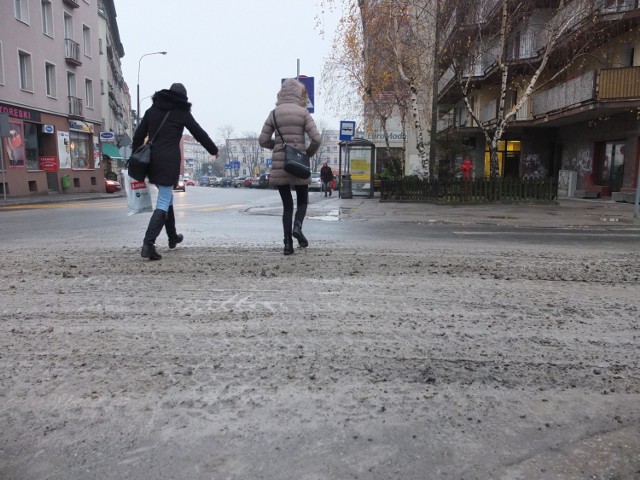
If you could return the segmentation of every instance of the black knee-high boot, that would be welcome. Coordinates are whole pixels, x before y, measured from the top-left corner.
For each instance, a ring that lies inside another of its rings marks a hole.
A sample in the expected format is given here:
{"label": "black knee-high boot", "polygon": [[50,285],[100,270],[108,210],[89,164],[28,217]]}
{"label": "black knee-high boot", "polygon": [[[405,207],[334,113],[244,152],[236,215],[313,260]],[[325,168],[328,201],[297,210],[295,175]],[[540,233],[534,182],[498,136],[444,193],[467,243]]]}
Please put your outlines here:
{"label": "black knee-high boot", "polygon": [[159,209],[155,209],[152,215],[143,241],[143,245],[141,251],[141,256],[144,258],[148,258],[151,260],[159,260],[163,257],[159,254],[158,254],[155,248],[155,240],[160,233],[165,223],[167,213]]}
{"label": "black knee-high boot", "polygon": [[285,235],[284,240],[284,247],[283,251],[284,255],[290,255],[294,253],[293,240],[292,236],[290,235]]}
{"label": "black knee-high boot", "polygon": [[308,241],[302,232],[301,227],[302,229],[302,221],[296,220],[293,227],[292,232],[292,236],[298,240],[299,247],[304,248],[308,247],[309,244]]}
{"label": "black knee-high boot", "polygon": [[177,234],[175,218],[174,209],[172,204],[168,210],[165,223],[165,228],[168,238],[168,244],[170,249],[176,248],[176,245],[182,242],[184,238],[182,234]]}

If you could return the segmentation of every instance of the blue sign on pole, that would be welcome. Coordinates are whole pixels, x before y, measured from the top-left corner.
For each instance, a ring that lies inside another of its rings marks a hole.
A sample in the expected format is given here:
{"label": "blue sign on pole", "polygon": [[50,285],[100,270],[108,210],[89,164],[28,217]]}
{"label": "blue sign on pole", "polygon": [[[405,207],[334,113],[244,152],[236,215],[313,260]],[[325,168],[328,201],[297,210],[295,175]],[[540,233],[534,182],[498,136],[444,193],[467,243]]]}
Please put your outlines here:
{"label": "blue sign on pole", "polygon": [[266,161],[266,165],[271,165],[272,163],[272,158],[267,158]]}
{"label": "blue sign on pole", "polygon": [[340,141],[349,141],[353,139],[355,131],[355,121],[340,121],[340,135],[339,137]]}
{"label": "blue sign on pole", "polygon": [[[308,77],[303,75],[299,75],[298,79],[305,87],[307,91],[308,95],[308,101],[307,108],[310,113],[314,113],[314,77]],[[283,78],[281,84],[285,79]]]}

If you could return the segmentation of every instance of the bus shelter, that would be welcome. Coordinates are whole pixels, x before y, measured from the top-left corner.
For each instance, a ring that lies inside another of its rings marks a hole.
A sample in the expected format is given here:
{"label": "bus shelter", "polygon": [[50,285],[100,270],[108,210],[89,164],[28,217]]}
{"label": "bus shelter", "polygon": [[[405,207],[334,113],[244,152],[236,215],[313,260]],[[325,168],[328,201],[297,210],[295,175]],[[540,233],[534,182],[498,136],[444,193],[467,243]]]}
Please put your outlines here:
{"label": "bus shelter", "polygon": [[375,172],[375,144],[362,138],[357,138],[347,141],[340,141],[339,146],[339,198],[351,198],[354,196],[364,196],[368,198],[373,198],[374,194]]}

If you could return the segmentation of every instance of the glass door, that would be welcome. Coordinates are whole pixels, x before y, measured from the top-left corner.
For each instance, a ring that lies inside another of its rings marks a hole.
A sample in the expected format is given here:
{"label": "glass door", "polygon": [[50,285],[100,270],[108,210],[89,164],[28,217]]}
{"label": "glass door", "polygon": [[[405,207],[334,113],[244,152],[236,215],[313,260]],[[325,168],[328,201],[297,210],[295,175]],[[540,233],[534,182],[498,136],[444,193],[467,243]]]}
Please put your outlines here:
{"label": "glass door", "polygon": [[624,162],[625,144],[620,141],[614,141],[610,142],[606,142],[603,149],[598,162],[598,169],[595,176],[596,184],[601,185],[608,186],[611,192],[619,191],[623,184],[624,166]]}

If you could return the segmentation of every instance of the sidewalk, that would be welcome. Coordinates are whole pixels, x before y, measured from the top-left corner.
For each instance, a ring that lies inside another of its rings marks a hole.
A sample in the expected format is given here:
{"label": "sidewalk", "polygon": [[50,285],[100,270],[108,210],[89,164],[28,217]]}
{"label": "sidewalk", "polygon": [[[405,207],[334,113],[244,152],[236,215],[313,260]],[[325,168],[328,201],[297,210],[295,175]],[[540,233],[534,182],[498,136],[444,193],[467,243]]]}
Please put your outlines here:
{"label": "sidewalk", "polygon": [[96,192],[94,193],[79,193],[75,194],[59,193],[51,193],[42,195],[26,196],[9,196],[5,199],[0,196],[0,207],[34,205],[43,204],[71,202],[86,201],[106,198],[121,197],[126,197],[124,190],[112,194]]}
{"label": "sidewalk", "polygon": [[371,199],[355,197],[351,199],[323,198],[319,200],[312,197],[307,216],[314,217],[331,212],[341,218],[349,218],[364,221],[406,222],[431,224],[484,225],[518,227],[575,228],[640,228],[640,218],[634,219],[634,205],[606,200],[563,199],[551,204],[499,204],[441,205],[426,203],[380,202],[378,198]]}
{"label": "sidewalk", "polygon": [[[632,228],[640,228],[640,218],[634,218],[635,205],[607,200],[563,199],[551,204],[501,204],[439,205],[427,203],[381,202],[378,197],[372,199],[357,197],[350,199],[342,199],[335,196],[327,198],[311,193],[307,215],[312,218],[325,217],[333,217],[363,221],[403,222],[433,224],[480,225],[519,227],[572,228],[605,228],[609,229]],[[0,209],[6,207],[65,202],[76,202],[118,197],[125,197],[125,192],[121,191],[116,193],[52,194],[48,195],[0,198]],[[246,212],[279,215],[281,211],[280,203],[259,207],[252,207]]]}

